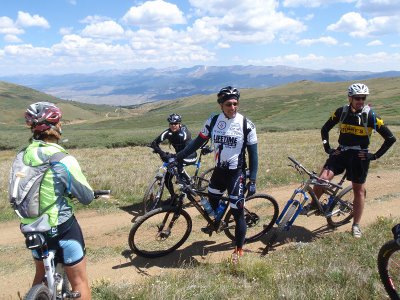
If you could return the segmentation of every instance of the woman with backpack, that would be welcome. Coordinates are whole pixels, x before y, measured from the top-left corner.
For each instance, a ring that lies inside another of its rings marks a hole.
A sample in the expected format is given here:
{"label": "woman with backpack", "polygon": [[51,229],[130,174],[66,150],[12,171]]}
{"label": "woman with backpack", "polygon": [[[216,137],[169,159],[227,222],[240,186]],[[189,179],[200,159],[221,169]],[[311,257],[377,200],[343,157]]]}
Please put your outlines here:
{"label": "woman with backpack", "polygon": [[[33,135],[28,146],[18,154],[13,164],[10,174],[9,199],[16,212],[21,218],[21,225],[31,224],[47,213],[51,230],[45,233],[46,239],[50,250],[54,250],[61,254],[61,262],[64,266],[73,291],[78,291],[81,295],[81,299],[91,299],[91,296],[86,269],[85,246],[83,235],[80,227],[75,217],[71,198],[74,197],[84,204],[89,204],[94,198],[94,193],[82,172],[77,160],[58,144],[62,134],[61,123],[62,114],[60,109],[52,103],[46,102],[38,102],[29,106],[25,113],[25,120]],[[36,272],[32,285],[40,284],[44,279],[45,273],[44,265],[36,250],[31,250],[35,262]]]}

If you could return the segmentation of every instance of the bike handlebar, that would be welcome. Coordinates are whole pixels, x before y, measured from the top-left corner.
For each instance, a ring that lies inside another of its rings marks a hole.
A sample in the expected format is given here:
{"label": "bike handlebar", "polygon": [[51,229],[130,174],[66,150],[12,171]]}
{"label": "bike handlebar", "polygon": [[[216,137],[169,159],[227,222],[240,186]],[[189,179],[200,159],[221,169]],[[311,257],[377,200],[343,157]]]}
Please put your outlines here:
{"label": "bike handlebar", "polygon": [[[300,168],[313,179],[317,180],[319,185],[325,185],[332,186],[340,189],[344,188],[342,186],[331,182],[328,180],[321,178],[320,177],[316,175],[317,174],[308,170],[300,163],[295,159],[294,158],[289,156],[288,159],[292,161],[294,164],[296,168]],[[315,184],[317,184],[316,182]],[[322,181],[322,184],[321,183]]]}
{"label": "bike handlebar", "polygon": [[94,195],[96,198],[100,196],[109,195],[111,194],[111,190],[94,190],[93,193],[94,191]]}

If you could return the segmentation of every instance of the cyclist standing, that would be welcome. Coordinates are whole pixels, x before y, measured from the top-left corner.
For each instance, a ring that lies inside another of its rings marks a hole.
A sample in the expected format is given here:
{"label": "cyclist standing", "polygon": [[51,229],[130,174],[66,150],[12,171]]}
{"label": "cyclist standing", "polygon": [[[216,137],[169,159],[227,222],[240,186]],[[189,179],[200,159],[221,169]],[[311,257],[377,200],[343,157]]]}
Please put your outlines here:
{"label": "cyclist standing", "polygon": [[[25,165],[36,166],[42,165],[57,156],[59,162],[49,169],[44,175],[39,188],[39,217],[25,217],[21,219],[21,226],[25,224],[31,224],[44,214],[48,214],[51,230],[45,233],[47,243],[50,250],[55,250],[60,254],[60,258],[72,287],[72,291],[79,291],[82,299],[91,299],[91,295],[86,270],[85,245],[81,229],[75,217],[70,195],[76,198],[83,204],[89,204],[94,198],[93,191],[82,172],[77,160],[58,144],[62,132],[61,123],[62,114],[59,108],[48,102],[38,102],[29,106],[25,113],[25,119],[33,134],[29,145],[24,149],[23,161]],[[32,253],[35,263],[36,271],[32,286],[43,282],[45,275],[45,269],[37,251],[33,249]],[[9,193],[11,202],[19,199],[15,199],[15,189],[10,186]]]}
{"label": "cyclist standing", "polygon": [[[182,124],[182,117],[178,114],[173,113],[166,119],[169,123],[169,128],[163,131],[151,144],[151,146],[154,150],[154,152],[158,153],[163,161],[168,161],[169,153],[162,150],[159,145],[164,141],[168,140],[169,144],[173,147],[176,153],[184,149],[188,145],[191,140],[191,134],[187,126]],[[190,178],[183,169],[183,165],[190,165],[196,162],[197,153],[194,152],[183,160],[183,164],[178,164],[178,169],[179,173],[183,174],[186,179],[190,181]],[[165,184],[171,196],[171,199],[176,196],[174,190],[172,180],[172,174],[168,171],[165,177]]]}
{"label": "cyclist standing", "polygon": [[[222,111],[221,113],[208,119],[198,136],[183,150],[177,153],[176,160],[179,161],[186,157],[198,149],[210,138],[214,146],[215,169],[211,177],[208,189],[210,204],[214,210],[218,207],[220,199],[226,189],[228,193],[230,201],[230,207],[236,223],[235,234],[235,249],[232,255],[232,261],[237,262],[239,257],[243,255],[243,248],[247,228],[244,216],[244,210],[245,198],[244,194],[245,186],[245,175],[246,163],[245,154],[246,148],[249,155],[250,181],[248,187],[249,196],[256,192],[256,180],[258,165],[257,142],[256,128],[253,123],[238,112],[240,94],[239,90],[230,86],[221,89],[217,96],[217,101]],[[202,228],[202,232],[209,233],[210,227]]]}
{"label": "cyclist standing", "polygon": [[[396,139],[392,133],[382,120],[369,106],[364,104],[369,93],[369,89],[365,84],[359,83],[354,83],[348,87],[348,98],[349,104],[337,109],[323,126],[321,130],[321,134],[324,150],[329,156],[321,172],[320,177],[324,179],[330,180],[336,175],[346,171],[348,180],[352,182],[354,197],[353,209],[354,217],[352,228],[353,237],[360,238],[362,235],[359,224],[361,219],[364,206],[366,192],[365,185],[370,162],[379,158],[395,143]],[[375,130],[383,137],[384,141],[378,151],[374,153],[368,151],[372,130]],[[339,145],[337,149],[331,149],[329,142],[329,131],[338,123],[340,132],[338,141]],[[323,194],[321,187],[315,187],[314,190],[318,198]],[[304,210],[306,212],[314,208],[316,204],[312,203]]]}

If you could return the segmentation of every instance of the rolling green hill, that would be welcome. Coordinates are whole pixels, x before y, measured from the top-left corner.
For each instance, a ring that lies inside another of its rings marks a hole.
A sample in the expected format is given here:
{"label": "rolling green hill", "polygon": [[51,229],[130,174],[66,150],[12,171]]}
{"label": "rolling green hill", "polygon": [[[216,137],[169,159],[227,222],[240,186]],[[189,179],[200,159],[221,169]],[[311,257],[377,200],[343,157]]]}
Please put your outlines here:
{"label": "rolling green hill", "polygon": [[[142,145],[148,143],[167,126],[166,117],[173,112],[182,114],[184,123],[188,125],[194,135],[199,131],[205,119],[212,113],[220,112],[214,95],[193,96],[172,101],[164,101],[146,104],[133,108],[117,108],[109,106],[99,106],[61,100],[38,92],[34,90],[6,83],[0,83],[0,107],[3,112],[8,112],[0,116],[0,149],[11,149],[19,147],[30,135],[28,130],[22,126],[23,122],[22,115],[28,104],[38,101],[52,101],[61,107],[64,113],[64,135],[69,141],[67,147],[115,147],[133,145]],[[320,128],[333,110],[347,102],[346,91],[350,82],[320,83],[308,81],[300,81],[290,84],[268,89],[241,89],[241,102],[240,111],[256,124],[258,132],[299,130]],[[367,100],[383,118],[386,123],[392,125],[400,125],[400,77],[394,78],[371,79],[364,82],[370,87],[371,95]]]}

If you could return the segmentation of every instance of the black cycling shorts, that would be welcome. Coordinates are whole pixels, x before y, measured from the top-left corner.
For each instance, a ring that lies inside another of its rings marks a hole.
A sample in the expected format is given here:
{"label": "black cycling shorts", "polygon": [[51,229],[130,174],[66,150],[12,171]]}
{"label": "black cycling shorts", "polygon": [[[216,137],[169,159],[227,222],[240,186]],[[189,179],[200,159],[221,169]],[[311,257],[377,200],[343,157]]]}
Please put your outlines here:
{"label": "black cycling shorts", "polygon": [[[72,266],[80,262],[84,258],[85,254],[85,245],[83,235],[80,227],[75,217],[73,215],[70,226],[62,233],[54,237],[45,237],[49,248],[49,250],[57,251],[56,252],[57,261],[67,266]],[[35,260],[41,260],[39,255],[37,251],[33,249],[32,254]],[[66,221],[69,222],[70,220]]]}
{"label": "black cycling shorts", "polygon": [[330,155],[324,166],[324,168],[331,170],[336,175],[343,173],[345,170],[347,173],[347,179],[355,183],[362,184],[366,182],[366,180],[369,168],[369,160],[362,160],[358,157],[358,153],[363,150],[345,150],[347,151],[342,151],[337,155]]}

